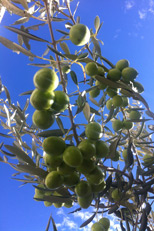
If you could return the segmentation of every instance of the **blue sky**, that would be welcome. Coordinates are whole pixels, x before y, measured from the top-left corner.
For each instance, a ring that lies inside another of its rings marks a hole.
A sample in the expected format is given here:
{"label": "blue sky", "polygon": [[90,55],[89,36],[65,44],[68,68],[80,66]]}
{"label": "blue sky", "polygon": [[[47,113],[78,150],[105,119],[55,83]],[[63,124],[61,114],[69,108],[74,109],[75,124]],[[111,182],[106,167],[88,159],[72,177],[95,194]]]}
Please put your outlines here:
{"label": "blue sky", "polygon": [[[81,17],[81,23],[85,24],[90,28],[94,28],[94,19],[97,14],[104,23],[98,37],[104,42],[104,46],[102,48],[102,55],[110,60],[114,64],[120,59],[124,58],[130,60],[130,66],[136,68],[139,73],[138,81],[142,83],[145,89],[143,96],[146,99],[150,106],[152,111],[154,111],[154,103],[153,105],[154,93],[153,89],[154,83],[154,45],[154,0],[138,0],[134,1],[108,0],[94,0],[96,1],[83,0],[81,1],[76,15]],[[0,196],[1,205],[0,210],[0,230],[5,231],[40,231],[44,230],[51,212],[60,231],[64,231],[68,230],[77,231],[80,224],[88,218],[91,214],[89,210],[84,210],[74,215],[67,215],[69,210],[64,208],[57,210],[52,207],[46,208],[40,201],[40,203],[33,200],[34,190],[32,186],[28,185],[20,187],[20,183],[10,178],[15,171],[8,166],[1,163],[0,170],[1,189]],[[20,93],[34,88],[32,80],[34,73],[39,69],[26,64],[32,62],[22,54],[18,55],[0,44],[0,56],[1,60],[0,65],[0,74],[3,83],[9,90],[13,102],[19,101],[20,105],[24,105],[26,97],[19,97]],[[16,34],[6,30],[3,26],[12,24],[17,17],[12,17],[7,13],[6,13],[0,25],[0,35],[17,42]],[[42,44],[31,41],[30,43],[33,51],[41,55],[44,52]],[[43,38],[49,38],[48,30],[44,35],[45,31],[40,35],[38,31],[32,31],[32,33]],[[111,217],[112,221],[111,231],[116,230],[113,227],[114,218]],[[74,7],[77,2],[76,0],[72,5]],[[87,231],[91,228],[87,227],[84,231]],[[0,136],[0,142],[3,140]],[[28,23],[24,25],[28,27]]]}

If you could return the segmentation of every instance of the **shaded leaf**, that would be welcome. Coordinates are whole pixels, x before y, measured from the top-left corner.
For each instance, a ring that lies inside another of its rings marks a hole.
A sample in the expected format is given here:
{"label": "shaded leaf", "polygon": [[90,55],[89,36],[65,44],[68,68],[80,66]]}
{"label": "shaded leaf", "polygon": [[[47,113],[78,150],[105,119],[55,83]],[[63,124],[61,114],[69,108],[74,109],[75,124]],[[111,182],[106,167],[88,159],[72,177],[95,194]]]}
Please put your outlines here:
{"label": "shaded leaf", "polygon": [[11,31],[23,36],[27,37],[27,38],[37,41],[50,43],[48,41],[38,37],[27,32],[23,30],[20,30],[20,29],[8,26],[6,26],[4,27]]}
{"label": "shaded leaf", "polygon": [[73,81],[77,86],[78,84],[78,80],[75,72],[74,71],[70,71],[70,74]]}
{"label": "shaded leaf", "polygon": [[96,110],[94,108],[90,107],[90,112],[95,114],[99,116],[100,116],[100,113]]}
{"label": "shaded leaf", "polygon": [[49,231],[50,224],[51,222],[52,216],[50,215],[47,226],[45,231]]}
{"label": "shaded leaf", "polygon": [[144,209],[142,213],[141,221],[141,225],[140,226],[139,231],[145,231],[147,227],[147,217],[145,209]]}
{"label": "shaded leaf", "polygon": [[[55,136],[63,136],[64,134],[61,130],[62,129],[55,129],[53,130],[49,130],[38,133],[37,136],[43,137],[46,138],[44,137]],[[69,129],[66,129],[63,130],[65,133],[66,134],[68,130]]]}
{"label": "shaded leaf", "polygon": [[58,231],[55,223],[53,218],[51,217],[53,227],[53,231]]}
{"label": "shaded leaf", "polygon": [[85,227],[87,225],[93,220],[96,215],[96,213],[94,213],[90,218],[83,223],[80,227],[81,228]]}
{"label": "shaded leaf", "polygon": [[1,133],[0,132],[0,136],[2,136],[8,138],[13,138],[13,136]]}

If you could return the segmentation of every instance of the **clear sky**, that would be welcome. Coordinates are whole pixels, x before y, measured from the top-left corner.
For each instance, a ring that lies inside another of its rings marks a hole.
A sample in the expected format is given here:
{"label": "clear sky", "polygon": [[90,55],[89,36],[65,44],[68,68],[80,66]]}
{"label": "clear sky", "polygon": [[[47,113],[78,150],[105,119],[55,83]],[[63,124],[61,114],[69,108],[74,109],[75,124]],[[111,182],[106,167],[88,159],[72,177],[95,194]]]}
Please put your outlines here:
{"label": "clear sky", "polygon": [[[154,98],[154,93],[153,89],[154,83],[154,18],[154,0],[107,0],[85,0],[81,1],[76,16],[81,16],[81,23],[85,24],[90,28],[94,28],[94,19],[97,14],[104,23],[98,37],[104,42],[104,46],[102,48],[102,55],[110,60],[114,64],[120,59],[124,58],[130,60],[130,66],[134,67],[138,71],[139,75],[137,81],[143,84],[145,91],[142,96],[148,101],[152,111],[154,111],[154,106],[153,102]],[[20,183],[12,179],[11,176],[16,171],[1,162],[0,171],[0,180],[1,184],[0,197],[0,231],[44,231],[51,212],[58,226],[60,231],[77,231],[80,224],[90,216],[90,210],[84,210],[77,214],[71,215],[67,215],[68,209],[61,209],[57,210],[52,207],[47,208],[40,202],[33,201],[34,190],[32,186],[28,185],[20,187]],[[27,97],[19,97],[20,93],[34,88],[32,80],[34,74],[38,69],[38,68],[26,65],[32,61],[23,55],[18,55],[0,44],[0,74],[3,83],[8,89],[11,95],[12,102],[16,103],[17,100],[23,106]],[[0,25],[0,35],[17,42],[16,34],[13,33],[4,28],[5,25],[9,25],[15,21],[15,18],[6,13]],[[43,51],[42,45],[38,42],[30,41],[32,51],[36,51],[41,55]],[[39,31],[31,31],[36,35],[49,40],[49,35],[48,31],[39,34]],[[75,0],[73,4],[72,3],[73,9],[77,1]],[[85,231],[89,231],[89,226],[87,229],[82,229]],[[0,143],[4,140],[0,137]],[[111,231],[115,230],[112,225]],[[29,26],[28,22],[25,26]]]}

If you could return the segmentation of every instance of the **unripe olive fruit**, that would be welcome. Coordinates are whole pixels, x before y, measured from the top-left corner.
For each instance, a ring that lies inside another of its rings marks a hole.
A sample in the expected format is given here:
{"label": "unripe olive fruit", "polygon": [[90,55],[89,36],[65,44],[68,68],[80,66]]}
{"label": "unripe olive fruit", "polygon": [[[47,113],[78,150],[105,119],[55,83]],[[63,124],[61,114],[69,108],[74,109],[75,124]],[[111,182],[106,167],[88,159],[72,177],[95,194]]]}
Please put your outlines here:
{"label": "unripe olive fruit", "polygon": [[105,73],[103,67],[99,66],[98,67],[98,75],[104,76]]}
{"label": "unripe olive fruit", "polygon": [[91,228],[91,231],[106,231],[106,230],[102,224],[98,222],[97,222],[93,224]]}
{"label": "unripe olive fruit", "polygon": [[87,26],[86,26],[82,24],[76,24],[72,26],[69,33],[70,39],[72,43],[78,46],[82,46],[89,42],[90,38],[90,32]]}
{"label": "unripe olive fruit", "polygon": [[54,101],[55,96],[53,92],[38,90],[40,89],[35,89],[32,93],[30,97],[30,102],[33,107],[38,110],[46,110],[50,109],[51,105],[55,102]]}
{"label": "unripe olive fruit", "polygon": [[54,70],[52,70],[48,68],[43,68],[41,69],[35,73],[33,80],[35,87],[41,90],[46,91],[52,91],[56,89],[58,87],[59,81],[58,77]]}
{"label": "unripe olive fruit", "polygon": [[123,128],[128,130],[132,128],[133,128],[134,125],[133,122],[127,121],[129,120],[124,120],[123,123]]}
{"label": "unripe olive fruit", "polygon": [[78,203],[81,208],[86,209],[90,206],[93,199],[93,197],[91,193],[90,195],[83,197],[77,197]]}
{"label": "unripe olive fruit", "polygon": [[110,160],[117,162],[115,161],[119,161],[120,154],[116,149],[114,156],[110,158],[112,159]]}
{"label": "unripe olive fruit", "polygon": [[80,179],[79,175],[75,172],[73,172],[69,175],[64,175],[64,185],[66,186],[70,186],[71,187],[76,185],[76,183],[77,185],[80,180]]}
{"label": "unripe olive fruit", "polygon": [[117,119],[118,120],[114,120],[112,123],[112,127],[115,132],[120,131],[123,127],[123,122]]}
{"label": "unripe olive fruit", "polygon": [[118,107],[122,106],[123,102],[122,97],[118,95],[115,95],[114,97],[113,95],[112,102],[114,106],[114,107]]}
{"label": "unripe olive fruit", "polygon": [[132,120],[136,120],[140,119],[141,115],[139,111],[132,110],[129,114],[129,119]]}
{"label": "unripe olive fruit", "polygon": [[95,98],[100,94],[100,89],[99,88],[95,88],[90,91],[89,92],[90,97]]}
{"label": "unripe olive fruit", "polygon": [[122,102],[122,107],[127,107],[129,103],[129,101],[128,97],[122,96],[123,104]]}
{"label": "unripe olive fruit", "polygon": [[106,92],[108,95],[108,96],[112,98],[113,96],[117,95],[117,89],[116,88],[112,88],[108,87],[106,91]]}
{"label": "unripe olive fruit", "polygon": [[62,112],[68,108],[69,101],[69,97],[68,96],[65,92],[61,91],[56,91],[54,92],[55,96],[54,98],[54,102],[51,107],[51,108],[57,112]]}
{"label": "unripe olive fruit", "polygon": [[76,167],[80,165],[81,165],[81,164],[83,160],[83,156],[79,148],[74,146],[70,146],[66,148],[63,154],[63,159],[66,164],[71,167]]}
{"label": "unripe olive fruit", "polygon": [[85,71],[87,75],[92,76],[96,75],[98,72],[98,68],[96,64],[97,63],[92,62],[88,62],[90,63],[87,63],[85,67]]}
{"label": "unripe olive fruit", "polygon": [[76,166],[76,170],[80,173],[84,174],[88,174],[94,170],[95,166],[95,164],[93,160],[89,159],[83,159],[83,160],[82,164],[77,167]]}
{"label": "unripe olive fruit", "polygon": [[79,144],[78,147],[80,150],[83,156],[83,158],[88,159],[89,159],[94,156],[96,152],[96,148],[94,143],[88,139],[86,139],[82,140]]}
{"label": "unripe olive fruit", "polygon": [[135,78],[137,77],[138,73],[135,69],[130,67],[127,67],[123,69],[122,72],[122,77],[123,81],[127,82],[134,81]]}
{"label": "unripe olive fruit", "polygon": [[85,131],[86,137],[92,140],[96,140],[101,138],[102,136],[102,127],[99,123],[95,122],[90,122],[86,127]]}
{"label": "unripe olive fruit", "polygon": [[116,68],[111,68],[113,69],[110,69],[107,75],[107,78],[113,81],[117,81],[121,79],[121,71],[120,70]]}
{"label": "unripe olive fruit", "polygon": [[84,181],[80,181],[75,187],[75,193],[76,193],[78,197],[83,197],[87,196],[92,193],[90,184],[86,181],[82,180]]}
{"label": "unripe olive fruit", "polygon": [[107,182],[103,181],[101,183],[97,185],[95,184],[91,184],[91,188],[93,193],[97,193],[101,192],[105,189],[106,185],[106,183]]}
{"label": "unripe olive fruit", "polygon": [[59,187],[62,186],[62,185],[64,181],[64,179],[62,175],[56,171],[53,171],[49,173],[48,174],[45,179],[45,183],[46,187],[50,189],[54,189]]}
{"label": "unripe olive fruit", "polygon": [[55,120],[55,118],[54,114],[53,114],[49,111],[48,110],[44,110],[40,111],[41,110],[35,110],[35,112],[33,114],[32,118],[33,124],[37,127],[41,129],[49,129],[47,128],[51,127]]}
{"label": "unripe olive fruit", "polygon": [[48,201],[44,201],[44,205],[47,207],[51,206],[52,204],[52,203]]}
{"label": "unripe olive fruit", "polygon": [[[103,90],[108,86],[103,83],[97,80],[96,79],[95,85],[101,90]],[[104,77],[103,76],[103,78],[104,78]]]}
{"label": "unripe olive fruit", "polygon": [[42,146],[43,146],[43,150],[48,154],[53,155],[59,155],[63,153],[66,147],[65,141],[59,137],[58,137],[53,136],[49,137],[45,139],[44,140]]}
{"label": "unripe olive fruit", "polygon": [[143,157],[143,161],[147,164],[152,162],[153,160],[152,161],[152,156],[148,154],[145,154]]}
{"label": "unripe olive fruit", "polygon": [[55,167],[61,166],[59,165],[61,164],[63,160],[62,155],[52,155],[45,153],[44,152],[43,158],[45,162],[46,165],[52,167],[50,168]]}
{"label": "unripe olive fruit", "polygon": [[115,189],[112,191],[111,196],[115,201],[119,201],[121,198],[121,193],[118,189],[117,187],[116,189]]}
{"label": "unripe olive fruit", "polygon": [[129,67],[129,61],[125,59],[123,59],[119,60],[116,64],[116,68],[120,70],[121,72],[124,68]]}
{"label": "unripe olive fruit", "polygon": [[86,177],[88,181],[90,184],[95,184],[97,185],[103,182],[101,181],[104,181],[104,172],[102,172],[102,170],[98,167],[96,166],[93,171],[86,175]]}
{"label": "unripe olive fruit", "polygon": [[112,99],[110,99],[106,102],[106,106],[109,111],[113,105],[114,108]]}
{"label": "unripe olive fruit", "polygon": [[75,171],[75,168],[69,166],[63,161],[60,166],[57,167],[57,171],[64,175],[69,175]]}
{"label": "unripe olive fruit", "polygon": [[99,158],[103,158],[107,156],[109,152],[109,147],[107,143],[101,140],[98,140],[98,142],[97,140],[95,144],[96,148],[96,157]]}
{"label": "unripe olive fruit", "polygon": [[104,217],[100,219],[99,222],[100,223],[104,226],[105,230],[108,231],[110,227],[110,220],[108,218]]}

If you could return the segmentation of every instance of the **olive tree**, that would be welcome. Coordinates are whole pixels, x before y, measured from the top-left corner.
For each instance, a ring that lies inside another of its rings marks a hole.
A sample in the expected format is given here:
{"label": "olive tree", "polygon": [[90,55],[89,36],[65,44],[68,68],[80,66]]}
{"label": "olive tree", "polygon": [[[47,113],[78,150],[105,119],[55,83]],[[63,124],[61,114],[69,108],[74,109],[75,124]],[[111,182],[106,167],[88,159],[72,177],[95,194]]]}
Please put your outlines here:
{"label": "olive tree", "polygon": [[[0,147],[1,154],[0,161],[10,165],[22,177],[17,179],[25,184],[31,184],[34,191],[34,199],[47,206],[54,206],[58,208],[64,206],[70,208],[70,212],[76,212],[92,207],[94,212],[80,227],[87,226],[98,214],[103,217],[92,225],[91,230],[109,230],[109,224],[108,215],[113,214],[117,217],[122,231],[129,230],[138,231],[153,230],[153,222],[154,214],[152,210],[154,188],[153,190],[154,155],[152,135],[154,131],[154,127],[146,122],[154,119],[154,115],[145,99],[141,95],[145,88],[136,80],[138,73],[136,69],[130,66],[129,61],[125,59],[119,60],[114,64],[101,55],[101,47],[103,43],[98,36],[102,25],[99,16],[94,17],[94,31],[84,25],[76,15],[77,6],[73,13],[70,6],[72,1],[48,0],[39,1],[27,0],[20,0],[16,1],[0,0],[1,14],[5,10],[20,17],[10,26],[5,27],[9,30],[16,33],[18,37],[19,44],[0,36],[0,43],[14,51],[28,56],[31,61],[31,66],[37,66],[38,70],[33,78],[34,88],[21,93],[28,97],[24,108],[20,107],[19,103],[13,104],[7,87],[1,82],[0,87],[1,94],[0,107],[1,126],[5,129],[0,136],[12,138],[12,144],[1,142]],[[30,48],[29,41],[33,40],[38,44],[43,42],[45,53],[41,56],[33,53]],[[48,40],[35,36],[32,31],[35,27],[41,32],[42,28],[49,30],[50,36]],[[35,110],[33,114],[29,114],[32,124],[27,123],[27,113],[29,109],[29,101]],[[54,218],[50,217],[49,221],[52,219],[53,229],[57,230]],[[31,25],[31,20],[35,20],[38,24]],[[78,209],[73,209],[73,204],[78,204]],[[55,129],[54,123],[59,127]],[[46,230],[49,230],[49,223]],[[34,63],[34,59],[39,61]],[[54,26],[56,22],[56,31]]]}

